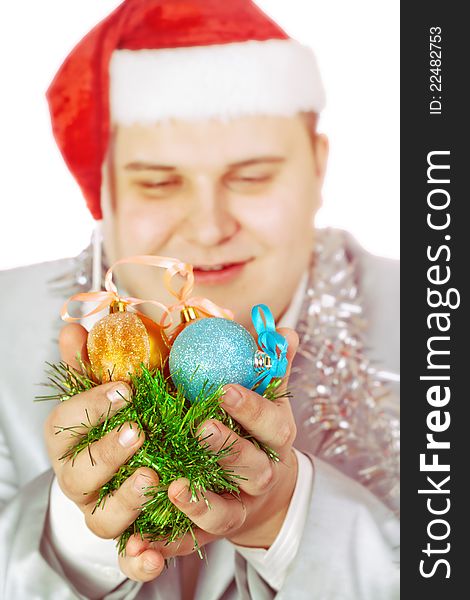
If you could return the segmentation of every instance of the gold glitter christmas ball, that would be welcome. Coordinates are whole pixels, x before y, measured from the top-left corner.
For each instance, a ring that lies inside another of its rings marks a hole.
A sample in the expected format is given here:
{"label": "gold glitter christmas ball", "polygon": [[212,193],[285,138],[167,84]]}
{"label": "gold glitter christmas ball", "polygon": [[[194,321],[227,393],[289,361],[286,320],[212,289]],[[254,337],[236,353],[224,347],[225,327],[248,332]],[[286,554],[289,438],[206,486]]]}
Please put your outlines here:
{"label": "gold glitter christmas ball", "polygon": [[169,354],[170,344],[165,331],[151,319],[143,315],[139,314],[139,317],[147,331],[149,337],[150,347],[150,353],[149,366],[151,370],[156,368],[161,369],[163,368]]}
{"label": "gold glitter christmas ball", "polygon": [[148,332],[141,319],[134,313],[125,311],[119,312],[113,312],[99,320],[93,327],[89,333],[87,343],[88,354],[92,370],[96,377],[103,383],[113,380],[130,382],[130,375],[138,371],[141,364],[148,368],[150,364],[150,341]]}

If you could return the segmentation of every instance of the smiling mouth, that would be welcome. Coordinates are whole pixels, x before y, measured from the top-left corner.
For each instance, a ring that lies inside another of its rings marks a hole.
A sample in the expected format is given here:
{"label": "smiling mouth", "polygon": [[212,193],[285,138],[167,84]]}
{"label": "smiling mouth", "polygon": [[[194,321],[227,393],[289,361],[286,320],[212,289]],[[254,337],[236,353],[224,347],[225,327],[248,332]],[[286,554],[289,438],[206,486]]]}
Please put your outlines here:
{"label": "smiling mouth", "polygon": [[249,259],[241,262],[222,263],[211,265],[194,265],[193,270],[196,282],[200,283],[215,284],[227,282],[237,277],[243,270],[246,265],[254,259]]}

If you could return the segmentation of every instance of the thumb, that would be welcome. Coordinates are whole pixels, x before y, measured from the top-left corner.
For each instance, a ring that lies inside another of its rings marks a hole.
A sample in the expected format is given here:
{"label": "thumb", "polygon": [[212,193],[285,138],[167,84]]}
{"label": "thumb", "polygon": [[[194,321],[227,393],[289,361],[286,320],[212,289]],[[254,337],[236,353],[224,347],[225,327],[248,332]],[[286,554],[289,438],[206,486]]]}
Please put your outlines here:
{"label": "thumb", "polygon": [[77,359],[78,354],[84,362],[88,360],[88,358],[86,345],[88,332],[83,326],[73,323],[75,324],[68,324],[63,327],[59,335],[59,347],[62,360],[72,367],[78,370],[80,366]]}

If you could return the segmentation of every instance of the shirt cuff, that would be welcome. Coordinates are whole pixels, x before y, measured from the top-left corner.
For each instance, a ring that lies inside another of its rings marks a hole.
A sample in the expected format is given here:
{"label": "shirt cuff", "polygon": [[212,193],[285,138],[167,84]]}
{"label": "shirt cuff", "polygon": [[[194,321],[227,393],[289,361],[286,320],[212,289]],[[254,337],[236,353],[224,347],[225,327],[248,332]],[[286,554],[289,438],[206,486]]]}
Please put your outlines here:
{"label": "shirt cuff", "polygon": [[257,572],[272,589],[277,592],[282,588],[289,569],[298,551],[309,509],[313,486],[313,465],[307,456],[294,449],[297,458],[298,466],[297,479],[293,495],[283,524],[275,540],[268,550],[255,548],[250,548],[234,545],[237,551]]}
{"label": "shirt cuff", "polygon": [[88,528],[85,523],[83,514],[75,503],[66,497],[59,486],[55,477],[51,487],[48,518],[46,524],[46,534],[58,559],[67,575],[77,589],[91,599],[101,598],[122,583],[126,578],[120,570],[118,560],[118,553],[115,540],[108,540],[97,537]]}

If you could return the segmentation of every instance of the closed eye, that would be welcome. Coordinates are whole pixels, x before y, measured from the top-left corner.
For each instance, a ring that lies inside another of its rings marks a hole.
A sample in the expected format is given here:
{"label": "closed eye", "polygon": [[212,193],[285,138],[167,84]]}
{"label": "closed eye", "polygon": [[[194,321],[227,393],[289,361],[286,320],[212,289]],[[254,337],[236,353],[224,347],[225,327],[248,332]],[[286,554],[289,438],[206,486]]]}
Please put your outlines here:
{"label": "closed eye", "polygon": [[162,182],[139,182],[138,185],[143,188],[148,189],[155,189],[169,187],[173,185],[178,185],[179,182],[173,181],[164,181]]}
{"label": "closed eye", "polygon": [[255,175],[233,175],[226,178],[225,181],[226,186],[231,190],[235,192],[250,194],[264,191],[273,181],[275,177],[275,173]]}
{"label": "closed eye", "polygon": [[253,182],[262,182],[270,180],[274,176],[270,175],[264,175],[266,176],[250,177],[235,177],[232,179],[236,181]]}
{"label": "closed eye", "polygon": [[138,179],[133,182],[136,187],[143,195],[157,198],[166,196],[179,190],[182,184],[182,178],[178,176],[175,176],[159,180],[144,179],[146,180]]}

